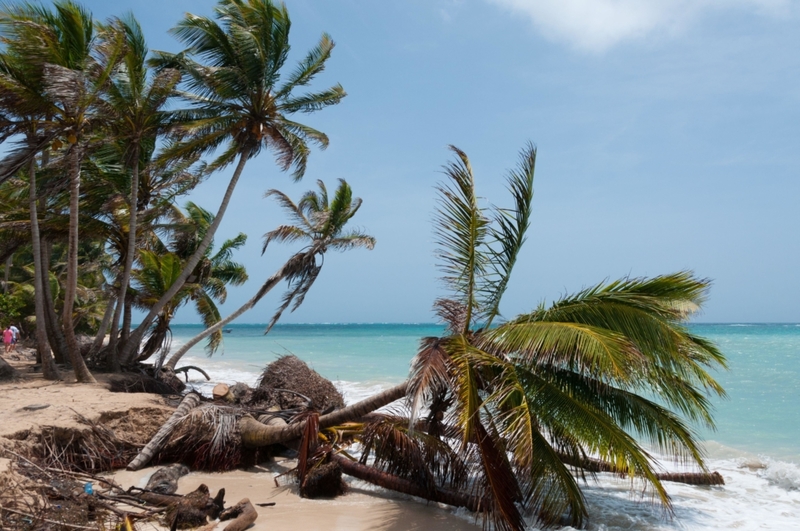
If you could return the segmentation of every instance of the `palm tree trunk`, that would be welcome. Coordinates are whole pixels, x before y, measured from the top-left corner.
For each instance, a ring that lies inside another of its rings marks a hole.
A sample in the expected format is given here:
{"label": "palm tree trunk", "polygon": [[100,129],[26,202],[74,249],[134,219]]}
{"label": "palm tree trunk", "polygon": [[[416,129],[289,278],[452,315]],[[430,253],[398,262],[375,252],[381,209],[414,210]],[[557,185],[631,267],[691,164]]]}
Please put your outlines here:
{"label": "palm tree trunk", "polygon": [[[717,471],[712,472],[682,473],[656,473],[657,480],[677,482],[693,485],[724,485],[724,479]],[[608,462],[593,458],[576,459],[564,453],[559,453],[560,460],[565,464],[595,473],[600,472],[606,472],[618,474],[624,477],[628,477],[628,472],[613,464]]]}
{"label": "palm tree trunk", "polygon": [[68,358],[68,350],[65,339],[61,330],[55,310],[54,300],[51,288],[49,274],[49,268],[51,260],[51,244],[45,237],[41,237],[41,247],[42,255],[41,260],[42,266],[41,277],[43,289],[46,331],[50,345],[53,351],[56,363],[65,363]]}
{"label": "palm tree trunk", "polygon": [[131,331],[132,313],[132,302],[129,298],[125,302],[123,317],[123,321],[120,336],[120,341],[123,346],[129,341]]}
{"label": "palm tree trunk", "polygon": [[36,324],[35,335],[38,356],[41,360],[43,377],[47,380],[56,380],[60,379],[47,339],[44,303],[44,293],[41,273],[43,269],[41,250],[41,242],[38,219],[36,188],[36,163],[34,158],[30,163],[29,170],[29,201],[31,220],[32,251],[34,262],[34,295]]}
{"label": "palm tree trunk", "polygon": [[359,463],[338,454],[331,454],[331,460],[339,465],[344,473],[356,478],[390,490],[419,497],[431,501],[439,502],[458,507],[464,507],[473,512],[477,512],[481,509],[479,499],[473,495],[462,492],[455,492],[438,488],[427,488],[410,481]]}
{"label": "palm tree trunk", "polygon": [[118,303],[113,318],[111,328],[108,353],[109,369],[119,373],[120,365],[117,349],[118,343],[118,329],[122,311],[125,306],[127,292],[136,250],[136,237],[138,210],[139,166],[139,151],[137,145],[133,153],[133,165],[131,179],[131,188],[129,200],[129,208],[130,214],[126,257],[117,297]]}
{"label": "palm tree trunk", "polygon": [[68,155],[70,190],[69,234],[68,247],[67,274],[62,315],[62,326],[67,343],[69,356],[77,381],[81,383],[97,383],[88,369],[81,355],[74,329],[73,314],[77,288],[78,274],[78,229],[80,185],[80,160],[79,145],[76,141],[69,149]]}
{"label": "palm tree trunk", "polygon": [[171,356],[164,366],[174,371],[177,363],[186,353],[193,346],[205,338],[223,328],[224,326],[233,321],[247,311],[253,308],[260,300],[265,295],[286,276],[298,259],[306,253],[293,255],[279,270],[269,277],[255,295],[237,310],[227,317],[193,337]]}
{"label": "palm tree trunk", "polygon": [[[238,424],[244,445],[251,447],[257,447],[286,442],[299,438],[303,435],[305,428],[305,421],[295,423],[280,427],[267,426],[248,416],[244,416]],[[326,428],[357,420],[357,419],[405,396],[408,382],[404,382],[396,386],[350,406],[334,411],[319,418],[320,429]]]}
{"label": "palm tree trunk", "polygon": [[12,264],[12,260],[13,254],[6,258],[4,268],[4,283],[3,292],[7,296],[10,279],[10,271]]}
{"label": "palm tree trunk", "polygon": [[135,351],[138,347],[146,331],[155,318],[180,290],[200,260],[211,243],[215,233],[223,218],[235,188],[252,150],[251,148],[246,148],[241,152],[239,161],[229,183],[216,216],[208,228],[205,236],[194,253],[187,262],[179,276],[167,291],[151,309],[134,332],[120,354],[120,363],[124,364],[130,362],[135,356]]}
{"label": "palm tree trunk", "polygon": [[135,471],[140,469],[150,462],[153,456],[161,449],[176,426],[188,413],[200,403],[201,399],[200,395],[195,392],[189,392],[182,400],[180,404],[170,417],[148,443],[127,466],[128,470]]}
{"label": "palm tree trunk", "polygon": [[109,290],[109,300],[102,320],[94,340],[90,348],[89,355],[91,355],[97,352],[102,348],[105,337],[108,330],[113,312],[116,305],[116,299],[114,298],[112,290]]}

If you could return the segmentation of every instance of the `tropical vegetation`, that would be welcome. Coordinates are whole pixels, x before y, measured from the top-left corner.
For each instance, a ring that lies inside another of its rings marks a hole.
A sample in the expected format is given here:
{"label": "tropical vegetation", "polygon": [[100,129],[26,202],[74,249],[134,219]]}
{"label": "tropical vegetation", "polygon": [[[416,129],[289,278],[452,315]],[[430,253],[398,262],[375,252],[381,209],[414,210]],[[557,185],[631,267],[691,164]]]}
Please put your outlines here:
{"label": "tropical vegetation", "polygon": [[[27,334],[35,336],[46,379],[60,378],[56,363],[69,363],[79,381],[94,381],[85,359],[101,359],[113,371],[148,358],[167,344],[169,322],[176,309],[192,299],[207,326],[221,318],[214,302],[225,300],[225,283],[236,285],[247,277],[242,269],[232,270],[231,253],[245,242],[243,235],[212,253],[211,245],[247,162],[266,150],[275,155],[278,168],[302,179],[313,146],[325,149],[328,136],[296,118],[336,104],[346,95],[340,84],[321,90],[305,90],[324,69],[335,44],[327,34],[292,68],[287,63],[291,20],[285,5],[269,0],[220,0],[211,17],[189,14],[171,31],[185,47],[180,53],[150,52],[139,23],[130,15],[97,22],[86,9],[71,0],[59,0],[50,5],[27,3],[7,4],[0,9],[0,140],[7,146],[0,164],[0,256],[6,278],[0,320],[17,322]],[[215,215],[191,204],[184,220],[175,203],[202,181],[235,162],[235,169]],[[76,337],[83,332],[96,335],[90,349],[80,347]],[[131,324],[135,307],[147,312],[136,327]],[[186,220],[195,224],[193,238],[186,236]],[[211,338],[212,350],[220,344],[219,333]]]}

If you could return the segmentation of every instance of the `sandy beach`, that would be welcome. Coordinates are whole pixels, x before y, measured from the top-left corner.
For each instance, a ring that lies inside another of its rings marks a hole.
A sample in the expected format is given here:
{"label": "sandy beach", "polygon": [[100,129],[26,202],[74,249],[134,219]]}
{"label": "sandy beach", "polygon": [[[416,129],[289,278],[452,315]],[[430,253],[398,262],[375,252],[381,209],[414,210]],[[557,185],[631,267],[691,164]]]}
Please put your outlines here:
{"label": "sandy beach", "polygon": [[[254,504],[275,502],[275,506],[257,507],[259,516],[251,530],[256,531],[271,529],[321,529],[336,531],[382,530],[387,531],[435,529],[451,531],[467,531],[481,528],[469,515],[455,515],[452,508],[379,489],[360,481],[349,481],[349,490],[345,495],[329,500],[313,500],[300,498],[294,485],[277,487],[274,477],[293,466],[293,460],[278,458],[253,468],[222,473],[203,473],[193,472],[179,480],[179,493],[188,493],[204,482],[214,494],[220,487],[226,490],[226,506],[231,506],[243,498],[249,498]],[[29,370],[29,364],[9,360],[23,375],[23,380],[0,384],[0,447],[12,448],[33,439],[40,430],[52,428],[85,429],[78,416],[114,429],[131,433],[142,432],[143,424],[165,418],[173,411],[162,396],[143,393],[113,393],[107,390],[103,375],[98,375],[98,385],[76,384],[66,373],[64,382],[48,382]],[[159,467],[151,467],[135,472],[120,470],[113,474],[115,481],[125,488],[145,485],[149,476]],[[151,523],[137,524],[138,531],[161,528]],[[217,529],[226,527],[223,521]]]}

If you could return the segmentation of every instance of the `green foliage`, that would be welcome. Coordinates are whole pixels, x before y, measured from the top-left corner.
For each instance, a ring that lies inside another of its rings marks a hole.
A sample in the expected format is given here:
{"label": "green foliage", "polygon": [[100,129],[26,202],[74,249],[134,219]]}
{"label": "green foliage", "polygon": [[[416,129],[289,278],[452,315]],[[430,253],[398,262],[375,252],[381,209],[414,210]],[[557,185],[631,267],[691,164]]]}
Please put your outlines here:
{"label": "green foliage", "polygon": [[529,145],[522,153],[518,169],[509,173],[508,181],[514,204],[511,209],[483,208],[477,202],[471,166],[465,154],[452,147],[458,158],[444,169],[449,181],[441,186],[436,229],[445,284],[451,289],[452,297],[435,301],[435,307],[451,334],[442,338],[426,338],[412,364],[409,388],[413,427],[417,410],[427,405],[430,420],[442,417],[461,441],[463,463],[471,463],[477,479],[459,486],[471,485],[477,498],[483,500],[497,529],[523,529],[522,514],[534,514],[543,525],[556,524],[566,514],[572,526],[582,526],[587,512],[579,481],[586,479],[583,470],[565,463],[580,463],[591,456],[608,464],[612,469],[648,486],[668,509],[671,501],[658,477],[659,465],[650,450],[705,469],[703,451],[690,425],[698,423],[714,427],[709,397],[725,395],[709,371],[725,367],[725,357],[712,343],[691,333],[684,323],[703,303],[710,283],[686,271],[647,279],[627,278],[596,285],[505,322],[492,324],[529,225],[536,149]]}
{"label": "green foliage", "polygon": [[22,312],[26,305],[26,301],[19,295],[11,293],[8,294],[0,293],[0,325],[15,324],[19,322],[22,315]]}

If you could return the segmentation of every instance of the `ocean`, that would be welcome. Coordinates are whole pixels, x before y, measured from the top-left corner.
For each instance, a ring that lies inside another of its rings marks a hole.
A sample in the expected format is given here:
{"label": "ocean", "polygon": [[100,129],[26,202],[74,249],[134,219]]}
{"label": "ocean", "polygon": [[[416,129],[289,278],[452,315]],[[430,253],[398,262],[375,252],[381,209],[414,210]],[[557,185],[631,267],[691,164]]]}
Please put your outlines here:
{"label": "ocean", "polygon": [[[705,444],[709,468],[722,473],[727,485],[720,487],[701,487],[667,483],[675,512],[669,514],[651,500],[650,494],[627,480],[602,476],[584,486],[590,515],[587,529],[593,531],[743,529],[800,530],[800,324],[695,324],[692,331],[714,341],[729,359],[729,369],[714,374],[729,394],[727,399],[713,399],[717,430],[697,429]],[[211,358],[206,357],[201,343],[188,352],[179,365],[197,365],[208,372],[213,381],[207,382],[195,372],[190,373],[193,385],[208,394],[215,383],[241,381],[253,385],[266,364],[284,354],[295,354],[338,386],[349,404],[404,380],[420,338],[442,334],[441,326],[421,324],[352,324],[278,325],[264,337],[264,325],[232,325],[224,336],[224,348]],[[201,330],[201,325],[174,325],[173,348]],[[681,470],[681,465],[662,459],[661,464],[668,470]]]}

